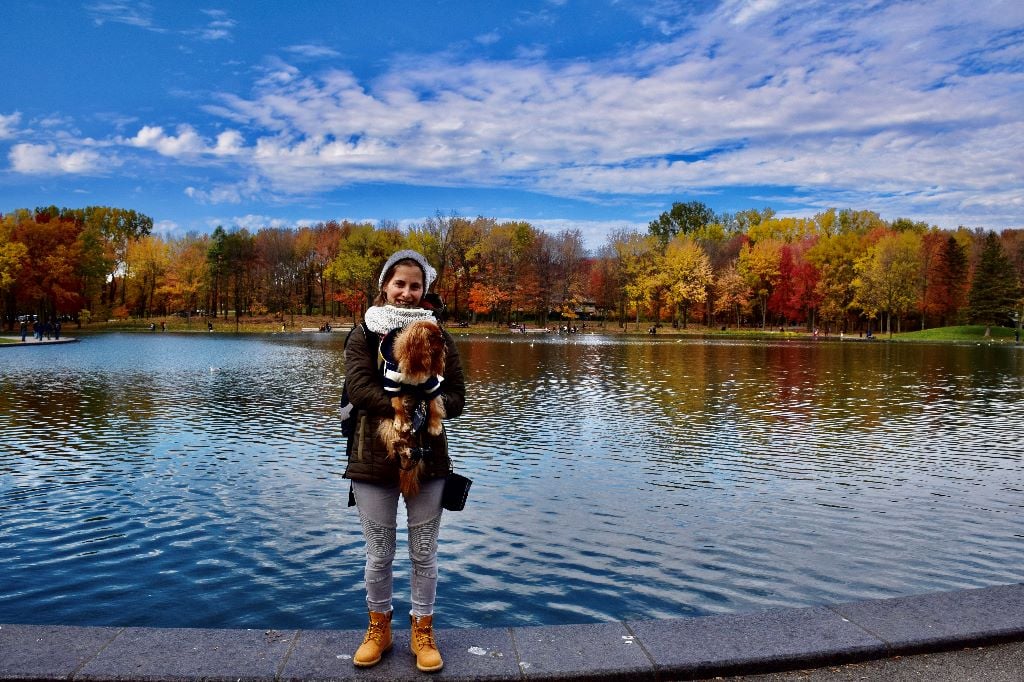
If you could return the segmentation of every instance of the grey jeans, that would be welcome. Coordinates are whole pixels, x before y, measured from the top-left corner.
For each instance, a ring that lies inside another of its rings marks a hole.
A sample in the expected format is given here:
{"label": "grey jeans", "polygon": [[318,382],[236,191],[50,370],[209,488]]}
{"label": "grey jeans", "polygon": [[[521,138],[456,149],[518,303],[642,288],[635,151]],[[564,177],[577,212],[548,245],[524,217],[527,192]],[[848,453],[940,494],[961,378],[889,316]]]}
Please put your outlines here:
{"label": "grey jeans", "polygon": [[[354,481],[353,490],[366,541],[366,556],[365,577],[367,606],[370,611],[386,613],[392,609],[393,577],[393,562],[396,551],[396,537],[398,502],[401,494],[397,485],[392,486]],[[405,499],[408,527],[408,545],[411,564],[411,613],[416,616],[432,615],[436,594],[438,572],[437,563],[437,543],[442,511],[441,502],[444,484],[444,478],[422,481],[419,493],[410,499]]]}

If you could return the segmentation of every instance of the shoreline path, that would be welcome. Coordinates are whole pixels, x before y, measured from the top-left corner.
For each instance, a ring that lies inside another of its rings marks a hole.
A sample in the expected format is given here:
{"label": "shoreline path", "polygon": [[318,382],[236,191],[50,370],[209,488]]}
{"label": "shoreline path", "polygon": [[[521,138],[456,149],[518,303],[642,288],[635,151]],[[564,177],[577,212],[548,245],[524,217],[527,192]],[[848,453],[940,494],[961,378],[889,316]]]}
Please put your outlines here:
{"label": "shoreline path", "polygon": [[416,672],[408,648],[408,629],[395,630],[395,647],[374,669],[354,669],[350,656],[362,639],[363,630],[226,630],[0,625],[0,680],[242,680],[271,682],[301,680],[693,680],[745,675],[734,679],[764,682],[799,680],[839,680],[1018,681],[1024,679],[1024,583],[815,607],[782,609],[672,620],[612,622],[581,625],[439,630],[437,634],[445,659],[445,669],[431,676]]}

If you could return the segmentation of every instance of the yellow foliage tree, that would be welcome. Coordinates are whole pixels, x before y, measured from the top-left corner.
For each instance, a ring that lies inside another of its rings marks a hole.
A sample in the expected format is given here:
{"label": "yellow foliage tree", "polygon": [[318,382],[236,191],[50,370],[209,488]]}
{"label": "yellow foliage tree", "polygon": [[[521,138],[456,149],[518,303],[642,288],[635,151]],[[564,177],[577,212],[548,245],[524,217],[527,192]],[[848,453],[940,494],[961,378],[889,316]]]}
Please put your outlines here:
{"label": "yellow foliage tree", "polygon": [[663,271],[667,281],[667,302],[675,308],[676,319],[685,329],[688,319],[689,305],[705,303],[708,290],[713,281],[713,272],[709,258],[701,246],[689,236],[678,235],[667,245],[663,265]]}
{"label": "yellow foliage tree", "polygon": [[900,324],[900,318],[914,306],[920,293],[921,261],[921,235],[910,231],[882,236],[856,263],[855,268],[857,275],[854,281],[855,295],[854,304],[860,307],[870,319],[880,314],[885,315],[886,329],[892,335],[892,317],[896,315],[898,328]]}
{"label": "yellow foliage tree", "polygon": [[766,239],[759,242],[744,244],[740,252],[737,265],[737,270],[744,278],[753,291],[759,306],[761,314],[761,327],[766,328],[767,312],[767,302],[780,276],[780,263],[782,242],[772,239]]}

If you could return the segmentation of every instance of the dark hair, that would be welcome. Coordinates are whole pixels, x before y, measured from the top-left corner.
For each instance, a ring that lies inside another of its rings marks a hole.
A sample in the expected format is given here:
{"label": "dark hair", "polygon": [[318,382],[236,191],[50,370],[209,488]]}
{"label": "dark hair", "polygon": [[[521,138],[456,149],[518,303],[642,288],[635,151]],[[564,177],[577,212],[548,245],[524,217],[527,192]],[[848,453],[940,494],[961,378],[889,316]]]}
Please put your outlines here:
{"label": "dark hair", "polygon": [[426,274],[421,264],[414,259],[410,258],[403,258],[392,264],[385,273],[380,290],[374,300],[373,305],[383,305],[387,303],[386,298],[384,293],[384,289],[393,277],[398,266],[403,265],[412,265],[418,268],[422,276],[422,283],[425,288],[426,282]]}
{"label": "dark hair", "polygon": [[446,318],[446,307],[440,295],[434,292],[428,292],[421,298],[422,307],[432,310],[436,319],[440,322],[444,322]]}

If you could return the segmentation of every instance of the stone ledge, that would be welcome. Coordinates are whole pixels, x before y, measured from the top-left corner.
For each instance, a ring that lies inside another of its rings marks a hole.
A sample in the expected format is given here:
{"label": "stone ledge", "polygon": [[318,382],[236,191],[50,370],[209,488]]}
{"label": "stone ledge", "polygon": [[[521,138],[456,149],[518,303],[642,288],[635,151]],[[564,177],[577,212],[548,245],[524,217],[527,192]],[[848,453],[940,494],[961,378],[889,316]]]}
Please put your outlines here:
{"label": "stone ledge", "polygon": [[430,676],[415,671],[406,629],[395,629],[394,649],[374,668],[357,670],[350,657],[362,639],[363,630],[232,630],[0,625],[0,681],[147,681],[275,682],[367,680],[646,680],[691,679],[816,667],[1024,639],[1024,584],[984,588],[810,608],[779,609],[698,618],[557,626],[446,630],[437,633],[445,660],[444,670]]}

